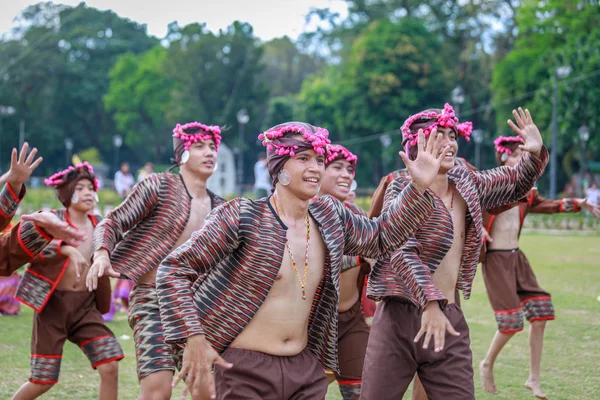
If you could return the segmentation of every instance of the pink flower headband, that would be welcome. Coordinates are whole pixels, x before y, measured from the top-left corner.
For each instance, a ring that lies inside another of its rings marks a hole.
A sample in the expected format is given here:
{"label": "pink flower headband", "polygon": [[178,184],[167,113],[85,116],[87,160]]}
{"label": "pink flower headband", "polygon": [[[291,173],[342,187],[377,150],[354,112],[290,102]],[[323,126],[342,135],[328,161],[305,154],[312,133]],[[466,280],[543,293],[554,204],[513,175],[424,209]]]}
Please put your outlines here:
{"label": "pink flower headband", "polygon": [[512,136],[508,137],[500,136],[498,138],[494,140],[494,143],[496,152],[501,153],[505,153],[509,155],[512,154],[512,150],[504,145],[506,143],[516,143],[523,144],[524,140],[519,136]]}
{"label": "pink flower headband", "polygon": [[[82,169],[86,169],[93,178],[94,172],[93,168],[88,162],[84,162],[74,166],[70,166],[66,169],[60,172],[56,173],[43,181],[48,186],[57,186],[71,179],[76,176],[77,171]],[[98,192],[99,185],[98,180],[94,177],[93,179],[94,191]]]}
{"label": "pink flower headband", "polygon": [[288,133],[294,133],[301,134],[303,138],[311,143],[314,150],[317,154],[328,154],[328,146],[331,142],[328,138],[329,133],[327,129],[318,127],[316,133],[310,131],[304,127],[293,124],[289,124],[267,130],[259,135],[257,139],[262,140],[263,144],[270,152],[274,152],[278,155],[288,155],[291,157],[295,157],[295,150],[298,150],[298,146],[294,145],[286,145],[274,142],[278,138],[282,138]]}
{"label": "pink flower headband", "polygon": [[[192,144],[200,141],[213,140],[215,144],[215,148],[218,152],[218,148],[221,141],[221,130],[219,126],[210,126],[197,122],[192,122],[182,125],[178,123],[173,130],[173,137],[178,138],[184,142],[184,149],[188,151]],[[196,128],[200,130],[195,133],[187,133],[184,131],[191,128]]]}
{"label": "pink flower headband", "polygon": [[325,163],[327,165],[336,160],[340,159],[344,159],[352,165],[356,165],[357,161],[357,156],[344,147],[340,145],[332,145],[328,147],[329,154],[326,159]]}
{"label": "pink flower headband", "polygon": [[424,136],[426,139],[434,128],[450,128],[455,127],[458,135],[463,137],[469,142],[472,129],[472,122],[469,121],[459,124],[453,108],[450,104],[446,103],[440,115],[434,111],[422,112],[411,116],[406,120],[401,128],[403,138],[407,139],[407,145],[415,146],[418,141],[418,132],[411,131],[411,126],[416,122],[420,120],[428,120],[437,119],[437,122],[423,129]]}

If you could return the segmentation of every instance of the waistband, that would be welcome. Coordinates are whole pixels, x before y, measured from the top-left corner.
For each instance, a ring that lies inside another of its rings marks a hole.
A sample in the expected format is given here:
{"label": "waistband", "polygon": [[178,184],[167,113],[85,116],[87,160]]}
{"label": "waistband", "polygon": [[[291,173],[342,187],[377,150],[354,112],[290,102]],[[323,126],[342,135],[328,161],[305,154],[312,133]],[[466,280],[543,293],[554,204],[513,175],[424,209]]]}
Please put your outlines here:
{"label": "waistband", "polygon": [[488,249],[486,253],[488,254],[498,252],[508,252],[513,253],[520,250],[518,249],[520,248],[516,248],[512,249]]}

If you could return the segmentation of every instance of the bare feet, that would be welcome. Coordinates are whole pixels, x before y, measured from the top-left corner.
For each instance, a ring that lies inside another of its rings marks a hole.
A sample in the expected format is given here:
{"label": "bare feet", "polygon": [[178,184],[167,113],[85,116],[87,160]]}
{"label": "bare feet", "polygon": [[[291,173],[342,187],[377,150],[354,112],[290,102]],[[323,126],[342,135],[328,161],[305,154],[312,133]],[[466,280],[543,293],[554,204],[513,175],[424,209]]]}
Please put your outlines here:
{"label": "bare feet", "polygon": [[548,397],[542,392],[541,388],[541,384],[539,381],[535,381],[529,378],[525,385],[526,388],[533,391],[534,396],[539,399],[546,400],[548,400]]}
{"label": "bare feet", "polygon": [[494,381],[493,370],[493,366],[488,364],[483,360],[479,365],[481,381],[485,391],[492,394],[497,394],[496,386]]}

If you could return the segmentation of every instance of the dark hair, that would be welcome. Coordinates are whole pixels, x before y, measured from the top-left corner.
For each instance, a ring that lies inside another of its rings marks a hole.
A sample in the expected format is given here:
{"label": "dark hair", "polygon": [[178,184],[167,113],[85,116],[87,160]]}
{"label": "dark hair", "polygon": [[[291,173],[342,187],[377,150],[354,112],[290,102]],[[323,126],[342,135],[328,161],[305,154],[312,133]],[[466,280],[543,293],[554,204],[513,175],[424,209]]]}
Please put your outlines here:
{"label": "dark hair", "polygon": [[[501,143],[501,145],[506,148],[510,150],[511,152],[515,152],[518,148],[521,143],[517,142],[505,142]],[[496,152],[496,158],[498,165],[503,166],[506,162],[501,159],[503,154],[507,154],[506,153]]]}

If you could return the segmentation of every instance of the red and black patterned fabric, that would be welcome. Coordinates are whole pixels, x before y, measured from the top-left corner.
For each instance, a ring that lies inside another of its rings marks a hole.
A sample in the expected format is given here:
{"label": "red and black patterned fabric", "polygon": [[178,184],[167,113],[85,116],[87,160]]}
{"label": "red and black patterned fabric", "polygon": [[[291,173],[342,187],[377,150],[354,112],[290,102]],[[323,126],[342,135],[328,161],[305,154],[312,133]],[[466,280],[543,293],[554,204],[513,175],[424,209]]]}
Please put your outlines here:
{"label": "red and black patterned fabric", "polygon": [[[94,251],[104,248],[110,253],[112,268],[136,283],[141,277],[158,266],[171,251],[184,230],[190,217],[192,199],[180,175],[169,173],[160,173],[151,175],[136,185],[125,201],[109,213],[96,229],[94,235]],[[212,209],[226,201],[209,191]]]}
{"label": "red and black patterned fabric", "polygon": [[[404,298],[423,308],[428,302],[437,300],[446,305],[447,300],[437,286],[433,283],[432,276],[450,248],[453,240],[453,224],[451,216],[440,197],[428,189],[437,206],[433,214],[417,231],[411,238],[388,259],[379,259],[369,277],[368,296],[376,300],[388,297]],[[525,152],[522,159],[514,168],[502,167],[480,172],[472,171],[465,167],[456,167],[448,172],[448,178],[466,202],[465,241],[457,283],[457,289],[462,291],[465,299],[469,299],[483,240],[482,235],[482,215],[483,211],[514,202],[525,196],[543,172],[548,160],[548,150],[543,147],[539,158]],[[411,181],[407,176],[401,175],[386,188],[383,210],[387,209],[394,199]]]}
{"label": "red and black patterned fabric", "polygon": [[[285,251],[286,227],[278,218],[267,197],[256,201],[239,197],[219,207],[209,214],[202,229],[193,233],[192,238],[166,258],[158,269],[157,288],[163,325],[167,343],[182,345],[189,336],[203,334],[217,352],[222,353],[244,329],[264,302],[277,277]],[[337,334],[339,283],[343,255],[358,255],[369,258],[384,257],[400,246],[432,213],[434,206],[431,194],[420,194],[412,185],[408,185],[380,218],[372,220],[355,214],[340,202],[326,195],[309,203],[309,211],[317,225],[326,248],[323,278],[318,286],[309,318],[308,331],[308,347],[318,358],[324,368],[337,371]]]}

